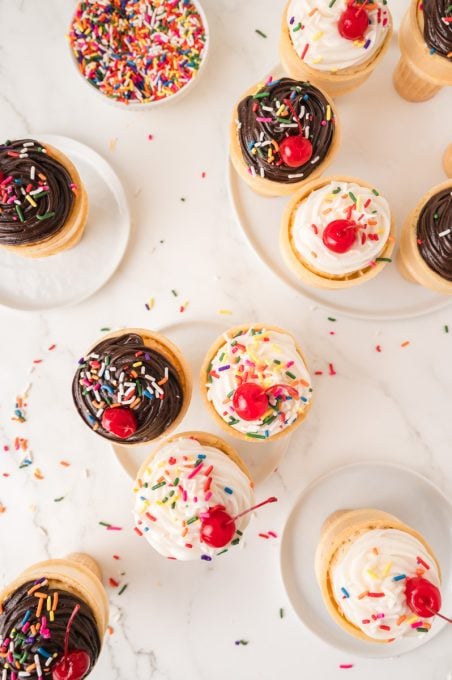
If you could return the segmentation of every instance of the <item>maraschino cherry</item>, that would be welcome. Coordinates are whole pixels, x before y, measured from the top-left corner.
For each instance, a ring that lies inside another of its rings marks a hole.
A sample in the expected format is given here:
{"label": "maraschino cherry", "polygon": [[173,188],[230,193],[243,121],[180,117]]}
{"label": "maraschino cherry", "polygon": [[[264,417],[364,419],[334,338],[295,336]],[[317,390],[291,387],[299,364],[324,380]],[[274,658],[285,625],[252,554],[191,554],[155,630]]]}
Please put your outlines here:
{"label": "maraschino cherry", "polygon": [[56,664],[52,671],[52,680],[82,680],[90,669],[91,661],[89,654],[82,650],[74,650],[69,653],[69,640],[70,630],[74,619],[81,607],[77,603],[68,621],[65,634],[64,647],[64,652],[63,656]]}
{"label": "maraschino cherry", "polygon": [[369,25],[369,19],[365,7],[367,0],[359,6],[354,5],[354,0],[352,0],[341,15],[338,22],[338,29],[341,36],[346,39],[352,41],[362,39]]}
{"label": "maraschino cherry", "polygon": [[238,514],[234,517],[230,516],[222,505],[218,505],[211,508],[202,516],[201,520],[202,524],[201,529],[201,541],[214,548],[220,548],[230,543],[236,531],[236,526],[235,521],[242,516],[267,504],[277,502],[277,497],[271,497],[266,500]]}
{"label": "maraschino cherry", "polygon": [[286,137],[279,143],[279,152],[282,160],[287,166],[295,168],[302,166],[309,161],[313,153],[312,143],[303,135],[303,128],[296,112],[290,100],[285,99],[284,102],[291,112],[298,125],[300,134]]}
{"label": "maraschino cherry", "polygon": [[344,253],[351,249],[355,243],[357,231],[357,226],[355,222],[345,219],[331,221],[324,229],[322,239],[325,246],[330,250],[337,253]]}
{"label": "maraschino cherry", "polygon": [[423,618],[428,618],[436,615],[440,615],[439,611],[441,607],[441,594],[439,590],[433,583],[426,579],[421,577],[406,578],[405,593],[408,605],[411,610],[419,616]]}
{"label": "maraschino cherry", "polygon": [[134,413],[131,409],[122,407],[110,408],[105,409],[102,418],[102,427],[109,432],[122,439],[127,439],[136,432],[137,426],[136,418]]}
{"label": "maraschino cherry", "polygon": [[249,382],[245,382],[238,387],[235,392],[232,400],[234,409],[237,415],[242,419],[248,421],[252,421],[260,418],[267,411],[269,403],[267,394],[263,388],[256,383]]}

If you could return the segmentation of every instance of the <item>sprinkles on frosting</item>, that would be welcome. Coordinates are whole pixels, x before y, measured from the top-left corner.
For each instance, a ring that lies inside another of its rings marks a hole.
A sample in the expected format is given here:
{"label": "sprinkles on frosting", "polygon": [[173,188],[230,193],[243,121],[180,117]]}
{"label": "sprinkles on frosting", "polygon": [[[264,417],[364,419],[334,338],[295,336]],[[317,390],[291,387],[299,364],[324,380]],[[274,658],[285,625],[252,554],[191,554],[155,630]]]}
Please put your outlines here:
{"label": "sprinkles on frosting", "polygon": [[92,0],[88,2],[84,0],[78,5],[69,33],[69,41],[81,73],[91,84],[108,97],[123,103],[144,103],[160,101],[172,96],[188,85],[197,74],[205,55],[207,40],[206,28],[195,4],[190,0]]}

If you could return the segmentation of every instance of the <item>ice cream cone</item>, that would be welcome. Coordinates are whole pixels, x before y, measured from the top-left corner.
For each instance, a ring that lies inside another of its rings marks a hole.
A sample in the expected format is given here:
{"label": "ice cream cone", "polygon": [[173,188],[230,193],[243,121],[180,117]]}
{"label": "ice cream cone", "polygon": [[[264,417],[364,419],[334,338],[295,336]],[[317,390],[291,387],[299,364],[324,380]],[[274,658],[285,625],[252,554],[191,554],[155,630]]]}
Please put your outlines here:
{"label": "ice cream cone", "polygon": [[443,87],[452,85],[452,62],[440,55],[431,53],[424,39],[423,30],[423,15],[419,7],[419,0],[411,0],[410,6],[403,19],[399,32],[399,44],[401,52],[401,57],[393,75],[394,85],[400,96],[411,102],[421,102],[432,98]]}
{"label": "ice cream cone", "polygon": [[[181,385],[183,394],[182,403],[179,413],[174,420],[157,439],[168,434],[178,426],[185,416],[190,403],[192,391],[192,375],[191,370],[185,358],[179,348],[163,335],[146,329],[136,328],[125,328],[120,330],[107,333],[102,337],[101,342],[113,338],[120,337],[126,334],[135,334],[141,337],[145,346],[153,350],[162,356],[176,369]],[[135,442],[114,440],[115,445],[119,446],[136,447],[148,444],[154,439]],[[89,355],[99,343],[99,341],[92,345],[85,356]]]}
{"label": "ice cream cone", "polygon": [[[337,176],[319,178],[308,183],[292,197],[283,214],[280,232],[280,248],[284,259],[287,265],[296,276],[306,284],[316,288],[329,289],[341,289],[348,288],[372,279],[380,273],[388,262],[379,260],[363,269],[341,276],[337,276],[314,270],[310,264],[304,259],[295,247],[292,229],[296,211],[299,204],[307,198],[311,192],[335,181],[340,182],[353,182],[372,190],[372,185],[359,179],[347,176]],[[392,215],[390,235],[378,258],[390,258],[394,248],[395,232],[395,223]]]}
{"label": "ice cream cone", "polygon": [[450,144],[449,144],[445,151],[443,158],[443,164],[444,170],[447,176],[451,178],[452,178],[452,143]]}
{"label": "ice cream cone", "polygon": [[390,43],[392,34],[392,22],[390,26],[384,41],[379,50],[366,62],[353,67],[338,70],[334,72],[323,71],[310,67],[302,60],[293,47],[287,20],[287,14],[291,2],[288,2],[283,13],[282,24],[279,47],[280,60],[284,71],[291,77],[298,80],[311,82],[334,98],[353,91],[361,85],[368,79],[383,57]]}
{"label": "ice cream cone", "polygon": [[168,443],[183,438],[188,438],[197,440],[200,444],[218,449],[234,462],[250,480],[254,484],[252,477],[245,463],[236,450],[232,446],[216,435],[202,431],[189,431],[176,434],[162,440],[143,463],[140,468],[137,474],[137,482],[141,479],[147,467],[152,464],[152,461],[159,450]]}
{"label": "ice cream cone", "polygon": [[50,587],[71,593],[89,606],[95,618],[101,643],[104,637],[108,623],[109,613],[109,606],[106,592],[100,580],[101,572],[97,562],[89,555],[82,553],[73,553],[62,559],[52,559],[37,563],[29,567],[5,588],[0,595],[0,602],[3,602],[27,581],[34,581],[44,577],[48,579]]}
{"label": "ice cream cone", "polygon": [[[234,327],[230,329],[216,340],[209,349],[202,364],[200,375],[200,388],[203,401],[209,413],[220,428],[228,434],[244,441],[258,443],[266,440],[252,438],[228,425],[218,413],[211,402],[208,397],[208,378],[211,362],[219,350],[225,344],[225,337],[232,339],[241,331],[246,332],[251,328],[258,330],[274,331],[288,335],[294,341],[297,352],[302,359],[305,365],[307,365],[304,355],[293,335],[287,331],[276,326],[270,325],[259,324],[246,324]],[[301,424],[308,414],[312,402],[310,400],[306,405],[302,413],[300,413],[295,421],[283,430],[271,436],[272,441],[279,439],[288,435],[292,432]]]}
{"label": "ice cream cone", "polygon": [[45,144],[48,155],[57,160],[66,170],[69,174],[72,182],[76,187],[74,194],[74,200],[71,211],[65,223],[58,232],[46,239],[29,244],[9,246],[5,245],[0,247],[23,256],[36,259],[52,256],[74,247],[82,237],[88,217],[88,195],[75,166],[62,152],[49,144]]}
{"label": "ice cream cone", "polygon": [[361,640],[368,642],[382,643],[388,641],[368,637],[365,633],[348,621],[342,613],[334,596],[331,581],[331,570],[334,564],[338,562],[351,544],[362,535],[373,529],[395,529],[407,533],[419,541],[425,548],[439,569],[437,560],[431,548],[422,535],[394,516],[381,510],[370,508],[353,510],[341,510],[328,517],[323,526],[315,557],[315,572],[320,587],[323,600],[331,617],[344,631]]}
{"label": "ice cream cone", "polygon": [[240,144],[237,121],[238,119],[238,105],[245,98],[255,93],[260,85],[255,85],[247,90],[239,99],[235,105],[230,125],[230,158],[234,168],[244,182],[245,182],[257,193],[263,196],[270,197],[291,195],[312,179],[321,175],[331,163],[336,155],[339,149],[341,141],[341,129],[333,103],[326,93],[322,91],[322,95],[329,101],[331,108],[334,113],[335,127],[334,136],[328,151],[324,159],[309,175],[307,179],[292,183],[274,181],[258,175],[254,175],[250,174],[248,166],[243,157],[242,150]]}
{"label": "ice cream cone", "polygon": [[452,282],[444,278],[430,268],[421,255],[419,249],[417,230],[418,219],[423,208],[431,198],[444,189],[449,188],[452,192],[452,180],[447,181],[432,188],[421,200],[409,216],[403,226],[400,238],[400,247],[396,259],[397,266],[400,273],[405,279],[413,283],[417,283],[436,292],[448,295],[452,295]]}

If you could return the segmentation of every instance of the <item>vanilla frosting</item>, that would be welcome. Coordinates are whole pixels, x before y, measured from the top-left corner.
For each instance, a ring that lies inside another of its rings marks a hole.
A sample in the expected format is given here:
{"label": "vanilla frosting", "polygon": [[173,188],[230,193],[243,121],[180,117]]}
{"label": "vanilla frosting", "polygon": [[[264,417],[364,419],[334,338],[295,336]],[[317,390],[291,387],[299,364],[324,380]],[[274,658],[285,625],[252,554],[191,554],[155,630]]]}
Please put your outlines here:
{"label": "vanilla frosting", "polygon": [[[232,517],[251,507],[254,502],[254,494],[251,481],[235,462],[219,449],[205,445],[192,438],[180,437],[163,445],[145,469],[134,490],[135,494],[134,519],[137,533],[144,536],[150,545],[165,557],[185,561],[199,558],[209,560],[215,555],[229,548],[213,548],[201,541],[202,516],[211,508],[218,505],[224,506],[227,513]],[[231,542],[236,545],[249,522],[250,514],[236,520],[236,534]]]}
{"label": "vanilla frosting", "polygon": [[[225,334],[225,341],[212,359],[208,374],[207,391],[208,399],[222,419],[233,428],[250,437],[265,439],[280,432],[296,421],[306,408],[311,399],[312,391],[309,373],[292,337],[286,333],[273,330],[256,330],[252,328],[232,338]],[[233,399],[236,389],[244,382],[256,383],[269,392],[269,408],[259,420],[248,421],[241,418],[234,408]]]}
{"label": "vanilla frosting", "polygon": [[390,25],[388,7],[380,0],[372,0],[370,10],[362,9],[368,13],[369,25],[364,35],[364,40],[348,40],[341,36],[338,29],[338,22],[341,15],[349,4],[347,0],[291,0],[287,13],[287,18],[291,40],[295,50],[308,66],[321,71],[336,71],[357,66],[369,60],[378,52],[386,37]]}
{"label": "vanilla frosting", "polygon": [[405,595],[406,578],[421,575],[439,588],[440,579],[436,563],[423,544],[409,533],[394,529],[374,529],[366,532],[353,541],[330,570],[330,578],[334,597],[346,619],[370,637],[379,640],[389,640],[407,636],[425,634],[425,630],[430,628],[432,619],[424,620],[418,616],[408,607]]}
{"label": "vanilla frosting", "polygon": [[[296,207],[291,229],[292,241],[299,256],[313,269],[319,272],[334,276],[344,276],[367,268],[372,265],[385,248],[391,230],[391,212],[387,201],[374,189],[370,189],[353,182],[333,181],[313,191]],[[323,233],[328,224],[336,220],[350,219],[358,226],[355,242],[351,249],[343,253],[332,252],[323,242]]]}

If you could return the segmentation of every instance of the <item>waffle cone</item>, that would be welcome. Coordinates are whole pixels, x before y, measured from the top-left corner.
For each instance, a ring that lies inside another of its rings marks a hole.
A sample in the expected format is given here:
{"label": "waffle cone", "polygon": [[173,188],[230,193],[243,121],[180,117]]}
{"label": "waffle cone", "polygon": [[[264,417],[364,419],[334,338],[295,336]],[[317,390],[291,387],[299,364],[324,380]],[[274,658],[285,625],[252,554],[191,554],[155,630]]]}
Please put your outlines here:
{"label": "waffle cone", "polygon": [[335,129],[333,139],[331,145],[325,158],[307,178],[294,183],[278,182],[257,175],[253,177],[249,171],[248,166],[244,160],[240,144],[237,124],[239,103],[246,97],[254,94],[260,85],[255,85],[247,90],[237,102],[234,108],[230,126],[230,147],[229,149],[231,161],[236,171],[242,179],[245,182],[258,194],[269,197],[291,195],[306,184],[310,180],[321,175],[332,162],[339,149],[341,141],[341,130],[334,104],[328,95],[324,91],[322,93],[329,103],[335,118]]}
{"label": "waffle cone", "polygon": [[[185,358],[179,348],[167,338],[160,333],[140,328],[123,328],[123,329],[107,333],[102,337],[101,341],[111,338],[119,337],[125,334],[136,334],[142,337],[144,344],[149,348],[154,350],[163,356],[174,366],[178,373],[182,388],[183,394],[183,401],[180,412],[174,421],[158,439],[164,436],[175,429],[181,422],[185,416],[191,400],[192,390],[192,375],[191,370]],[[123,446],[128,448],[144,446],[154,439],[147,441],[130,443],[113,441],[115,446]],[[84,354],[87,356],[98,345],[100,341],[98,341]]]}
{"label": "waffle cone", "polygon": [[189,431],[176,434],[162,440],[143,463],[140,468],[137,474],[137,483],[144,475],[146,468],[150,466],[155,456],[166,444],[182,438],[188,438],[197,440],[200,444],[218,449],[234,462],[249,479],[254,487],[254,481],[245,463],[234,448],[218,436],[202,431]]}
{"label": "waffle cone", "polygon": [[321,71],[306,64],[299,56],[293,46],[287,21],[287,15],[290,3],[288,2],[284,10],[279,45],[280,60],[284,71],[292,78],[303,81],[307,80],[326,92],[332,97],[340,96],[356,89],[367,80],[383,57],[390,43],[392,34],[392,21],[389,27],[387,34],[379,50],[367,61],[354,67],[338,70],[334,72]]}
{"label": "waffle cone", "polygon": [[259,323],[255,324],[247,324],[236,326],[230,329],[216,340],[209,349],[201,366],[200,379],[200,390],[203,401],[209,413],[220,428],[228,434],[244,441],[260,444],[270,441],[274,441],[290,434],[303,422],[307,415],[312,403],[312,398],[303,411],[294,422],[283,430],[271,436],[268,440],[256,439],[245,435],[226,423],[223,419],[217,412],[208,398],[207,378],[211,361],[218,351],[225,344],[225,336],[232,338],[240,331],[246,332],[251,327],[257,330],[264,329],[268,331],[274,331],[288,335],[293,339],[298,352],[307,366],[305,357],[294,336],[287,331],[276,326],[268,325]]}
{"label": "waffle cone", "polygon": [[[280,247],[282,255],[289,269],[301,280],[312,287],[326,289],[339,289],[348,288],[371,279],[378,275],[387,263],[383,262],[376,262],[375,265],[340,277],[314,270],[310,264],[301,257],[295,246],[292,234],[292,230],[295,213],[298,206],[311,192],[324,186],[333,181],[354,182],[372,190],[372,185],[353,177],[336,175],[315,180],[307,184],[294,195],[285,210],[282,219],[280,231]],[[394,248],[395,225],[392,215],[390,235],[379,257],[390,257]]]}
{"label": "waffle cone", "polygon": [[335,562],[340,560],[350,544],[362,535],[372,529],[395,529],[408,533],[422,543],[439,568],[437,560],[431,548],[422,535],[394,516],[381,510],[370,508],[353,510],[340,510],[328,517],[323,526],[315,557],[315,572],[321,591],[322,598],[331,617],[344,631],[364,641],[378,643],[386,643],[386,641],[371,638],[366,635],[344,617],[334,597],[330,576],[331,569]]}
{"label": "waffle cone", "polygon": [[50,587],[68,592],[85,602],[91,609],[96,622],[101,642],[102,642],[107,628],[109,616],[109,606],[106,592],[100,580],[101,572],[97,562],[88,555],[81,553],[73,553],[65,558],[42,561],[29,567],[23,572],[3,590],[0,596],[0,602],[4,602],[6,598],[13,594],[20,586],[29,581],[34,581],[45,576],[49,581]]}
{"label": "waffle cone", "polygon": [[437,54],[431,54],[423,36],[423,14],[418,8],[418,0],[411,0],[410,6],[403,19],[399,32],[399,44],[401,52],[401,57],[393,76],[394,86],[401,97],[413,102],[425,101],[431,98],[443,87],[452,84],[452,65],[449,60]]}
{"label": "waffle cone", "polygon": [[396,260],[399,271],[404,278],[413,283],[417,283],[436,292],[448,295],[452,295],[452,282],[445,279],[438,274],[429,267],[420,254],[417,241],[417,223],[421,211],[430,198],[440,191],[448,187],[452,190],[452,180],[447,181],[432,188],[421,200],[414,210],[409,216],[404,224],[400,238],[400,248]]}
{"label": "waffle cone", "polygon": [[444,153],[443,160],[443,164],[444,170],[446,174],[449,178],[452,178],[452,142],[446,149]]}
{"label": "waffle cone", "polygon": [[71,178],[72,183],[77,186],[74,202],[70,213],[65,223],[57,233],[44,240],[29,244],[13,246],[1,246],[7,250],[34,259],[48,257],[69,249],[75,246],[81,239],[84,231],[88,215],[88,196],[76,167],[63,153],[49,144],[45,144],[48,154],[64,166]]}

